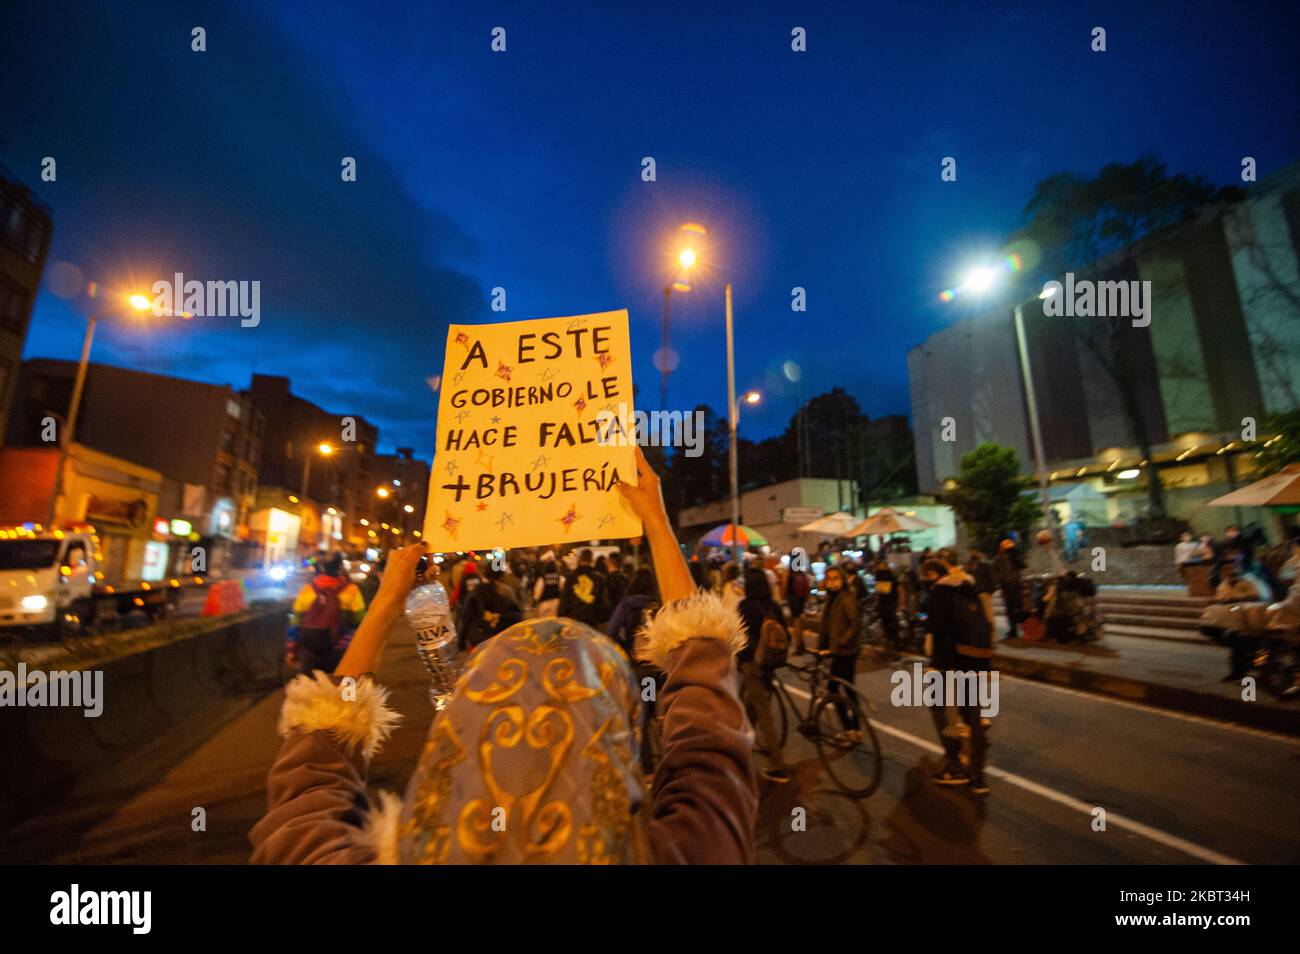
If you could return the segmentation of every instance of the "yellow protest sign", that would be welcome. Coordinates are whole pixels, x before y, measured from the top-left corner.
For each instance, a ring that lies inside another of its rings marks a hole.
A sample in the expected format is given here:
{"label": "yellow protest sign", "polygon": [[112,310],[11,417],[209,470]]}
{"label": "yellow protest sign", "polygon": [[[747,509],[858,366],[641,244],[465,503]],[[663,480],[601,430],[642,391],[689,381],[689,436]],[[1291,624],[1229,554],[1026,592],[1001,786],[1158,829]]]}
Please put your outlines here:
{"label": "yellow protest sign", "polygon": [[440,391],[436,447],[430,482],[424,537],[434,551],[477,550],[640,536],[643,527],[614,487],[619,479],[636,480],[633,446],[616,423],[628,421],[633,405],[628,313],[624,311],[483,325],[450,325]]}

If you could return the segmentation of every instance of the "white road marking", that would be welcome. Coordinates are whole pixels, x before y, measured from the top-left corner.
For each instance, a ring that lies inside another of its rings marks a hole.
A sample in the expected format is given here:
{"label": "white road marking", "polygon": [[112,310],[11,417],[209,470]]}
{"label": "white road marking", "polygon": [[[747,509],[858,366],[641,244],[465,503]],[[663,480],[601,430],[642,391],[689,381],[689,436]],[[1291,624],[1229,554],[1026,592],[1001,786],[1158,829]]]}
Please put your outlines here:
{"label": "white road marking", "polygon": [[[1015,680],[1020,683],[1145,712],[1183,721],[1251,735],[1300,747],[1300,738],[1272,731],[1214,718],[1190,714],[1142,703],[1064,686],[999,670],[1001,677]],[[924,661],[921,656],[907,656],[907,660]]]}
{"label": "white road marking", "polygon": [[[1157,843],[1189,855],[1210,864],[1225,865],[1241,865],[1246,863],[1112,811],[1106,811],[1106,824],[1131,831]],[[990,776],[1092,817],[1096,806],[1021,776],[988,765],[985,771]],[[905,741],[933,754],[943,754],[943,748],[937,744],[877,720],[872,720],[872,725],[879,731]],[[811,698],[807,691],[783,682],[789,692],[805,699]]]}

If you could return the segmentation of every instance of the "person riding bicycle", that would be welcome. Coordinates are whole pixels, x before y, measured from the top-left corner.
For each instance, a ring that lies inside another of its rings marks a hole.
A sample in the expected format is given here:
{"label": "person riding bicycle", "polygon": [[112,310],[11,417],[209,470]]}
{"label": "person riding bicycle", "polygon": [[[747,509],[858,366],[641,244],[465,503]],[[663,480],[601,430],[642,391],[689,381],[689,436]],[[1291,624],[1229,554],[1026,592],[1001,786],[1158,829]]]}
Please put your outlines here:
{"label": "person riding bicycle", "polygon": [[755,658],[764,625],[772,620],[789,632],[783,610],[773,597],[769,579],[761,567],[750,567],[744,573],[744,598],[737,608],[747,636],[747,644],[736,656],[742,682],[742,695],[752,707],[758,741],[768,754],[770,765],[760,773],[765,779],[780,784],[788,783],[793,777],[785,762],[780,738],[773,723],[772,708],[777,703],[772,697],[771,672],[761,668]]}
{"label": "person riding bicycle", "polygon": [[[831,654],[830,674],[852,685],[860,649],[861,619],[853,587],[844,570],[837,566],[832,566],[827,569],[823,582],[828,594],[820,624],[820,649]],[[848,741],[857,741],[861,739],[856,712],[853,706],[839,700],[837,707]],[[839,684],[831,683],[831,691],[839,694]]]}

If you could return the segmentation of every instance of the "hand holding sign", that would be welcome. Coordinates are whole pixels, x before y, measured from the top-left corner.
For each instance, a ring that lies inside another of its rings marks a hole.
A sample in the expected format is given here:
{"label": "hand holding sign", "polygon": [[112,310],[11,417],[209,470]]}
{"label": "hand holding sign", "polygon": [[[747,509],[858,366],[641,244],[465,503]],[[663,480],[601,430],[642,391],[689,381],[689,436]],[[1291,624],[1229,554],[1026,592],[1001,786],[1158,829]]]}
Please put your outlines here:
{"label": "hand holding sign", "polygon": [[613,487],[635,473],[632,441],[626,431],[632,399],[628,319],[626,311],[478,326],[454,325],[449,328],[438,418],[438,442],[433,463],[424,536],[435,551],[542,545],[567,540],[640,536],[640,519]]}

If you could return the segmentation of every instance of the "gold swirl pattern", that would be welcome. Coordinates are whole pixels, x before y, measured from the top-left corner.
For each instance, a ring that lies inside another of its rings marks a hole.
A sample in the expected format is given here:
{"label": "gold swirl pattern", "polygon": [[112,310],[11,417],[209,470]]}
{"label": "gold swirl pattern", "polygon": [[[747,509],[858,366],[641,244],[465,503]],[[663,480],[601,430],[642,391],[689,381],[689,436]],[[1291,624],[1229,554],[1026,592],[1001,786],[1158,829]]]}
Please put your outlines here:
{"label": "gold swirl pattern", "polygon": [[[480,646],[447,707],[437,715],[410,789],[400,836],[402,860],[426,863],[563,863],[600,864],[636,861],[645,856],[641,821],[637,814],[645,795],[638,761],[640,696],[625,654],[609,639],[574,621],[536,620],[514,626]],[[472,760],[461,738],[476,738]]]}

